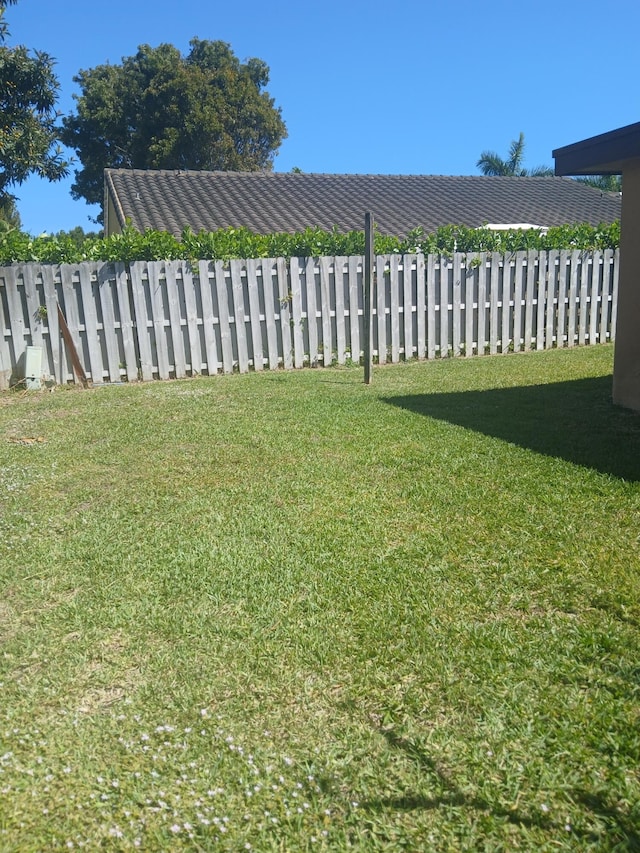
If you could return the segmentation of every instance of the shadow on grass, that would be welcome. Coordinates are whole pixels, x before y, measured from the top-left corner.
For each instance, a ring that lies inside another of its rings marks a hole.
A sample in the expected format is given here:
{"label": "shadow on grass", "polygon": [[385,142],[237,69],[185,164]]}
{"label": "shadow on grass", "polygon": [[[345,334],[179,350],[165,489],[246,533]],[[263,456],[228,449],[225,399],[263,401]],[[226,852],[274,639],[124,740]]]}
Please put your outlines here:
{"label": "shadow on grass", "polygon": [[442,420],[498,438],[539,453],[558,458],[630,481],[640,481],[640,415],[614,406],[611,399],[612,376],[605,376],[549,384],[474,391],[382,397],[383,402],[426,416]]}
{"label": "shadow on grass", "polygon": [[360,807],[374,811],[391,809],[395,811],[430,810],[448,806],[465,807],[492,814],[508,822],[528,827],[536,826],[546,829],[554,828],[554,823],[544,815],[530,816],[516,809],[497,808],[483,798],[469,796],[461,791],[456,785],[449,771],[438,762],[431,758],[420,746],[389,728],[384,728],[379,731],[384,737],[391,748],[402,752],[425,772],[425,777],[433,779],[441,792],[439,796],[429,797],[420,794],[407,792],[401,796],[368,800],[360,803]]}
{"label": "shadow on grass", "polygon": [[[535,827],[546,832],[553,832],[558,837],[567,833],[566,822],[554,820],[548,813],[525,813],[522,809],[500,806],[484,798],[471,796],[462,792],[457,786],[449,770],[429,756],[418,744],[398,734],[391,728],[384,728],[379,730],[386,740],[390,748],[404,753],[406,757],[415,762],[425,774],[425,778],[432,778],[442,793],[438,796],[430,797],[411,792],[396,797],[382,798],[372,798],[360,803],[361,808],[374,812],[388,811],[432,810],[444,807],[461,807],[493,815],[496,819],[530,829]],[[577,801],[607,825],[608,840],[616,850],[640,850],[640,837],[633,818],[622,814],[597,794],[580,790],[573,793]],[[571,827],[571,836],[591,845],[602,840],[596,832]]]}

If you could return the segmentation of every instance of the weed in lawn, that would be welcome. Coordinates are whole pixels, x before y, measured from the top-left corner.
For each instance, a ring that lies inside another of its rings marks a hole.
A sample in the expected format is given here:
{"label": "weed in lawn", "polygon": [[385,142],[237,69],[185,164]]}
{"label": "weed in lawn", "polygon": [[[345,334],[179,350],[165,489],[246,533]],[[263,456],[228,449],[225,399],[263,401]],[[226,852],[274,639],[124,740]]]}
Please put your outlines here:
{"label": "weed in lawn", "polygon": [[[264,731],[256,753],[250,752],[204,708],[189,720],[190,725],[151,724],[124,703],[125,711],[104,716],[97,728],[92,717],[60,714],[42,730],[36,727],[15,728],[2,732],[6,750],[0,758],[0,787],[6,802],[14,797],[14,808],[6,812],[2,829],[3,849],[21,849],[38,819],[51,824],[50,847],[130,849],[152,845],[160,849],[272,849],[280,833],[294,832],[301,845],[331,846],[333,816],[312,767],[298,767],[290,757],[275,753],[268,733]],[[93,742],[92,754],[71,748],[63,757],[55,753],[59,744],[83,741]],[[344,803],[344,812],[352,812],[358,804]],[[22,810],[16,803],[27,797],[28,809]]]}

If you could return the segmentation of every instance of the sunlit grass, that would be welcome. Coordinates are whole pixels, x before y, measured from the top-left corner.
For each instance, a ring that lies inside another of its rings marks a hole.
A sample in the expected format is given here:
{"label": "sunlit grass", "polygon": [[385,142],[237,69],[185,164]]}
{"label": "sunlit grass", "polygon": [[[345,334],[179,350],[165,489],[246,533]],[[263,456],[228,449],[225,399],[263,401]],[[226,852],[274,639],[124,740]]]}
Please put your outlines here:
{"label": "sunlit grass", "polygon": [[0,849],[19,851],[63,848],[285,850],[326,849],[636,849],[640,842],[639,618],[640,418],[610,405],[611,347],[375,368],[373,386],[365,387],[359,369],[270,373],[31,395],[0,396],[0,510],[2,518],[0,625]]}

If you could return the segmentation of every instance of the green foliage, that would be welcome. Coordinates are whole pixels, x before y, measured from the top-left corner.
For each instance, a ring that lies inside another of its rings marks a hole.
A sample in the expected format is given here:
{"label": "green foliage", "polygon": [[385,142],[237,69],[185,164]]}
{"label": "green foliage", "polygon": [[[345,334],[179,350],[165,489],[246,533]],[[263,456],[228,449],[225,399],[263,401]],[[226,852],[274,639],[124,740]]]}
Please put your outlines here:
{"label": "green foliage", "polygon": [[17,2],[17,0],[0,0],[0,41],[4,41],[8,33],[8,28],[6,23],[4,17],[5,12],[8,5],[15,5]]}
{"label": "green foliage", "polygon": [[[67,263],[94,260],[131,262],[136,260],[207,259],[227,260],[233,258],[346,256],[364,254],[364,231],[352,231],[344,233],[313,228],[294,234],[257,235],[245,228],[229,228],[216,231],[195,233],[186,228],[180,239],[167,232],[148,230],[142,234],[129,226],[122,233],[103,238],[96,234],[81,234],[82,229],[34,237],[19,231],[0,232],[0,263],[7,264],[22,262]],[[376,233],[374,243],[375,254],[414,253],[435,254],[451,254],[455,252],[492,252],[507,253],[526,250],[573,249],[579,250],[614,249],[620,245],[620,222],[595,226],[585,224],[554,227],[545,233],[534,229],[497,231],[486,228],[473,229],[462,226],[444,226],[428,234],[418,227],[403,239]]]}
{"label": "green foliage", "polygon": [[9,194],[5,194],[4,197],[0,197],[0,232],[4,233],[13,230],[19,230],[21,226],[21,221],[19,212],[16,206],[15,199]]}
{"label": "green foliage", "polygon": [[485,228],[474,229],[463,226],[444,226],[432,234],[424,235],[418,230],[412,233],[415,238],[415,248],[425,254],[461,252],[491,252],[508,253],[517,251],[561,249],[596,250],[619,247],[620,235],[620,225],[617,221],[611,224],[601,224],[597,226],[586,224],[560,226],[549,228],[546,232],[535,229],[518,229],[496,230]]}
{"label": "green foliage", "polygon": [[274,154],[287,133],[280,111],[263,88],[269,81],[269,66],[255,57],[241,64],[227,43],[192,39],[190,53],[184,58],[178,49],[166,43],[154,48],[142,44],[135,56],[125,57],[120,65],[101,65],[89,70],[82,70],[74,79],[81,89],[81,96],[76,96],[77,112],[64,118],[63,141],[76,150],[83,168],[75,173],[72,195],[96,204],[102,200],[104,168],[227,170],[257,170],[271,167]]}
{"label": "green foliage", "polygon": [[577,181],[588,185],[605,192],[613,192],[618,193],[622,192],[622,179],[620,175],[591,175],[593,176],[580,177],[576,178]]}
{"label": "green foliage", "polygon": [[520,177],[529,176],[535,177],[550,176],[554,174],[553,169],[547,166],[539,166],[529,170],[523,167],[525,141],[524,134],[520,132],[518,139],[511,142],[508,158],[506,160],[500,157],[495,151],[483,151],[476,165],[485,176],[516,176]]}
{"label": "green foliage", "polygon": [[0,203],[6,205],[12,198],[8,190],[11,186],[22,183],[30,174],[35,173],[50,180],[58,180],[67,174],[68,164],[63,158],[61,149],[58,143],[59,136],[56,124],[57,114],[55,108],[59,83],[53,71],[54,60],[47,53],[36,51],[32,55],[25,46],[9,47],[4,44],[7,34],[7,28],[4,15],[8,0],[0,2]]}

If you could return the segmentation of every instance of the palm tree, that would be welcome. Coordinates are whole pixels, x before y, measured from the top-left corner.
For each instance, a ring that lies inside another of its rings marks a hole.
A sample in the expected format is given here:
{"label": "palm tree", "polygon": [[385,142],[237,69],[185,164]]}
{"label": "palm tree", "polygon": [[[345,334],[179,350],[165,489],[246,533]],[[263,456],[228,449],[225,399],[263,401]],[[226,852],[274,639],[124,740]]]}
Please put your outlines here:
{"label": "palm tree", "polygon": [[576,180],[606,192],[615,192],[620,193],[622,190],[622,181],[620,175],[595,175],[593,176],[579,177]]}
{"label": "palm tree", "polygon": [[543,176],[550,176],[554,174],[553,169],[546,166],[539,166],[532,169],[523,168],[524,146],[524,135],[521,131],[518,139],[511,142],[508,159],[501,158],[495,151],[483,151],[476,165],[485,176],[517,176],[521,177],[528,176],[538,177]]}

